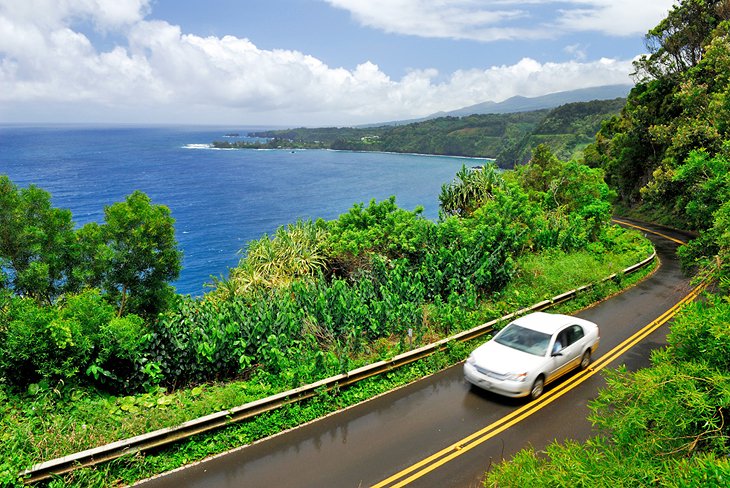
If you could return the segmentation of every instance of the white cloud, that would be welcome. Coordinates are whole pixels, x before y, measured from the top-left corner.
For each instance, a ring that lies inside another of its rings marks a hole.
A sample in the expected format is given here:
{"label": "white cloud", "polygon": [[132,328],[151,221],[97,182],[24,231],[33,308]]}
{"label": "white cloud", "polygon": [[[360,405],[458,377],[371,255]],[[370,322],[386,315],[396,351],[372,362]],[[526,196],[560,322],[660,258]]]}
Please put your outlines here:
{"label": "white cloud", "polygon": [[561,16],[556,20],[556,25],[567,31],[594,31],[616,36],[642,35],[655,26],[668,12],[675,2],[674,0],[581,0],[570,2],[575,4],[575,8],[559,10]]}
{"label": "white cloud", "polygon": [[533,97],[555,92],[571,90],[576,88],[631,83],[628,74],[632,69],[631,60],[619,61],[608,59],[602,59],[592,62],[583,62],[573,61],[561,63],[541,63],[529,58],[525,58],[513,65],[496,66],[485,70],[458,71],[451,78],[446,87],[449,91],[464,92],[459,106],[469,105],[468,100],[482,101],[486,100],[501,101],[515,95]]}
{"label": "white cloud", "polygon": [[[515,95],[536,96],[557,91],[616,83],[630,83],[631,60],[603,60],[591,62],[542,63],[526,58],[515,64],[479,70],[459,70],[448,76],[434,70],[415,70],[399,79],[393,79],[368,60],[351,70],[330,67],[318,59],[295,50],[262,50],[249,40],[232,36],[204,37],[183,33],[180,27],[161,21],[145,20],[149,2],[142,0],[64,0],[55,2],[48,0],[0,0],[0,121],[40,121],[159,122],[280,124],[351,124],[417,117],[491,100],[499,101]],[[90,21],[100,30],[107,30],[126,39],[126,43],[100,52],[84,34],[74,30],[74,18]]]}
{"label": "white cloud", "polygon": [[[658,23],[674,4],[674,0],[553,0],[324,0],[332,6],[349,11],[356,20],[366,26],[392,33],[424,37],[462,39],[468,39],[485,42],[508,39],[549,38],[576,31],[591,31],[614,36],[641,35]],[[549,6],[551,11],[557,11],[558,15],[552,19],[539,16],[542,6]]]}
{"label": "white cloud", "polygon": [[0,16],[7,17],[27,23],[31,23],[41,29],[53,29],[73,20],[88,20],[100,30],[117,28],[137,22],[143,19],[150,9],[150,0],[4,0],[0,0]]}
{"label": "white cloud", "polygon": [[357,21],[366,26],[392,33],[424,37],[462,39],[470,39],[482,41],[490,41],[519,38],[539,38],[549,35],[536,25],[531,28],[511,26],[512,21],[531,17],[529,11],[523,8],[512,8],[511,2],[489,2],[470,0],[324,0],[335,7],[348,10]]}

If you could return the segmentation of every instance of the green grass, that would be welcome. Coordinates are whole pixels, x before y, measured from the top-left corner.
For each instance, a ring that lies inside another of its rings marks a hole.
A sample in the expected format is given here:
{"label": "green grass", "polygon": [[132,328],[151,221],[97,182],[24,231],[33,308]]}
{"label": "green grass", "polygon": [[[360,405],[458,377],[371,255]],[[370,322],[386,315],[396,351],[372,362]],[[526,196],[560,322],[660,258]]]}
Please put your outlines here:
{"label": "green grass", "polygon": [[[142,395],[117,397],[61,384],[42,385],[23,395],[12,395],[0,387],[0,482],[13,482],[16,473],[37,463],[161,428],[177,425],[185,421],[253,401],[297,386],[282,381],[280,377],[259,372],[248,380],[204,385],[168,393],[160,389]],[[452,344],[447,351],[389,373],[368,379],[344,390],[321,394],[314,398],[208,434],[202,434],[155,452],[123,458],[91,468],[80,470],[50,483],[51,486],[105,486],[125,484],[187,464],[296,426],[406,384],[463,360],[481,338],[470,344]],[[621,235],[618,239],[618,254],[603,252],[599,247],[576,253],[550,252],[523,257],[519,262],[520,274],[502,292],[486,297],[472,308],[455,306],[459,328],[466,329],[588,283],[597,281],[645,258],[652,251],[647,241],[634,232]],[[560,306],[557,310],[569,313],[616,293],[646,276],[650,268],[630,276],[609,281]],[[380,342],[368,352],[350,362],[352,368],[402,352],[403,341]]]}

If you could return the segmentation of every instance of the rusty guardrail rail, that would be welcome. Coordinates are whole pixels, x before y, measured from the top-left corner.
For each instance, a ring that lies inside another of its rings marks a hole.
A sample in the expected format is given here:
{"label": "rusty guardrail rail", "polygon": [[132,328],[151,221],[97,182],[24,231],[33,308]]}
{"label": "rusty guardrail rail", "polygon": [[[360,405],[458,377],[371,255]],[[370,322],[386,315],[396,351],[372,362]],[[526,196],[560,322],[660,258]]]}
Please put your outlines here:
{"label": "rusty guardrail rail", "polygon": [[492,332],[497,324],[531,312],[543,310],[566,301],[599,284],[633,272],[646,266],[657,257],[654,251],[648,258],[617,273],[611,275],[596,283],[585,285],[459,333],[438,341],[396,356],[391,359],[374,363],[294,389],[185,422],[176,426],[157,430],[144,434],[40,463],[21,473],[26,484],[33,483],[80,468],[97,464],[142,451],[163,446],[197,434],[220,428],[290,404],[310,398],[321,392],[350,385],[368,378],[403,366],[445,349],[448,343],[454,341],[467,341]]}

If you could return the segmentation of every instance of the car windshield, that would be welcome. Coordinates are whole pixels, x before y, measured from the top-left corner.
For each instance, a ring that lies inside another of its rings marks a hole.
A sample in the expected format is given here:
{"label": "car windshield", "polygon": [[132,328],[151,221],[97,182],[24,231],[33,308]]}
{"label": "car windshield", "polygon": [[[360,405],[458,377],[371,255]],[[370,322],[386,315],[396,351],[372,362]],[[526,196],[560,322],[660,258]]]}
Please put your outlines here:
{"label": "car windshield", "polygon": [[499,334],[495,338],[496,342],[505,346],[513,348],[523,352],[540,356],[545,356],[548,346],[550,338],[549,334],[543,333],[514,324],[510,324]]}

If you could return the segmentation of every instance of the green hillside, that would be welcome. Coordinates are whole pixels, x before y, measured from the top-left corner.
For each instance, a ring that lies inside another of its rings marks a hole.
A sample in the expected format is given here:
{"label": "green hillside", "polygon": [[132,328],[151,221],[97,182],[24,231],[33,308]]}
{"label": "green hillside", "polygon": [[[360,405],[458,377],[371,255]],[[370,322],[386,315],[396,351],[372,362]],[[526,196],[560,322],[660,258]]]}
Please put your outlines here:
{"label": "green hillside", "polygon": [[386,126],[363,128],[302,128],[257,132],[249,135],[271,139],[265,144],[252,144],[237,142],[214,142],[214,146],[222,148],[273,147],[300,148],[324,148],[344,150],[401,152],[493,158],[501,168],[509,168],[528,161],[533,148],[539,144],[545,144],[561,159],[570,159],[580,154],[583,148],[592,141],[601,126],[602,121],[618,114],[626,100],[619,99],[572,103],[551,109],[505,114],[472,115],[461,117],[444,117],[398,126]]}

